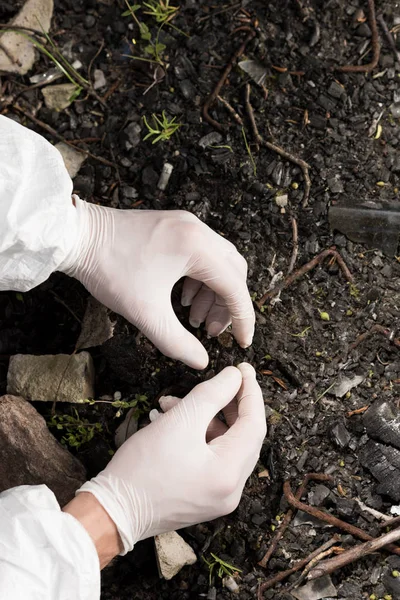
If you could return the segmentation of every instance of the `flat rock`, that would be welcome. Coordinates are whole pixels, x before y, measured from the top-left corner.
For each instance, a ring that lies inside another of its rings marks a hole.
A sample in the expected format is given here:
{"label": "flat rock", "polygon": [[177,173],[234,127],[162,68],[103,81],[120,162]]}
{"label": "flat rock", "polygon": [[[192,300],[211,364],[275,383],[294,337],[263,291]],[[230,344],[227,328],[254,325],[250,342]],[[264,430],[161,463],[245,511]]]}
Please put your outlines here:
{"label": "flat rock", "polygon": [[[16,73],[22,75],[26,74],[32,67],[35,61],[35,47],[27,37],[16,32],[9,31],[0,35],[0,71],[10,73]],[[18,14],[7,25],[25,27],[37,30],[42,29],[47,33],[49,32],[51,20],[53,12],[53,0],[27,0]]]}
{"label": "flat rock", "polygon": [[327,598],[333,598],[338,596],[337,591],[331,580],[330,575],[325,576],[308,583],[304,586],[291,592],[292,596],[298,600],[321,600]]}
{"label": "flat rock", "polygon": [[7,395],[0,397],[0,492],[19,485],[34,485],[45,484],[54,492],[60,505],[64,505],[73,498],[75,492],[87,478],[83,465],[56,440],[48,429],[45,420],[34,408],[30,403],[20,397]]}
{"label": "flat rock", "polygon": [[18,354],[11,357],[7,377],[7,390],[8,394],[18,395],[33,401],[51,401],[79,403],[85,399],[94,397],[94,367],[90,354],[85,352],[73,355],[64,354],[39,356]]}
{"label": "flat rock", "polygon": [[169,580],[175,576],[184,566],[194,564],[197,559],[193,550],[183,539],[177,532],[168,532],[155,537],[155,544],[156,554],[160,575],[164,579]]}
{"label": "flat rock", "polygon": [[62,83],[64,84],[50,85],[42,89],[42,92],[46,106],[51,110],[59,112],[63,110],[68,107],[71,103],[73,95],[76,90],[76,86],[72,83]]}
{"label": "flat rock", "polygon": [[371,407],[363,414],[363,424],[369,437],[400,449],[400,411],[393,406],[387,401],[378,402],[373,403]]}
{"label": "flat rock", "polygon": [[58,149],[61,154],[66,168],[71,179],[75,177],[79,171],[86,158],[85,154],[79,152],[70,146],[63,142],[59,142],[55,147]]}
{"label": "flat rock", "polygon": [[380,494],[384,494],[389,496],[398,503],[400,500],[400,451],[395,448],[369,440],[361,449],[359,455],[359,459],[362,465],[370,471],[374,477],[378,480],[379,484],[376,491]]}

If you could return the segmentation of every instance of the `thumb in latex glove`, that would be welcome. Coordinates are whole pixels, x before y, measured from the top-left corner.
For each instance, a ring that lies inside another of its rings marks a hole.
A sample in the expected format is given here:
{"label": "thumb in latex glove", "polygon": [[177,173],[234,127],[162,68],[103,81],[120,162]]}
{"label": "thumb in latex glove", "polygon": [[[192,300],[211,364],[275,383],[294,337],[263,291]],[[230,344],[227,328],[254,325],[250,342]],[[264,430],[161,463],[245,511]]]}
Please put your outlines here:
{"label": "thumb in latex glove", "polygon": [[[184,398],[148,426],[135,434],[119,449],[105,470],[89,482],[85,483],[78,492],[90,492],[95,496],[117,526],[126,554],[137,541],[165,532],[174,530],[200,522],[210,520],[233,511],[238,505],[244,485],[256,464],[266,431],[266,425],[263,398],[252,367],[244,362],[239,368],[228,367],[212,379],[198,385]],[[225,425],[207,444],[206,433],[216,414],[227,406],[232,425]]]}
{"label": "thumb in latex glove", "polygon": [[76,246],[59,269],[81,281],[94,297],[112,310],[120,314],[135,325],[166,355],[184,362],[193,368],[204,368],[208,362],[207,352],[200,342],[181,325],[172,308],[171,293],[173,286],[180,278],[187,276],[183,288],[182,305],[191,305],[190,322],[195,327],[205,321],[208,333],[213,336],[218,335],[232,322],[233,333],[241,347],[251,345],[254,329],[254,312],[246,283],[247,263],[232,244],[216,233],[190,213],[182,211],[125,211],[106,208],[84,202],[74,195],[80,231]]}

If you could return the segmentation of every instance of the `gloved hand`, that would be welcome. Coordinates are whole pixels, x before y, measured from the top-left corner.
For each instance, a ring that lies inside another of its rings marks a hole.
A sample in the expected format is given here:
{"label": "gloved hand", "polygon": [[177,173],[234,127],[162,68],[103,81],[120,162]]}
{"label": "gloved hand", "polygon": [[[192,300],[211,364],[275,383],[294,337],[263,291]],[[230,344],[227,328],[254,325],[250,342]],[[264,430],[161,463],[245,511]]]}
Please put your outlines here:
{"label": "gloved hand", "polygon": [[[187,396],[145,428],[133,435],[117,452],[104,471],[81,487],[78,492],[88,492],[94,495],[116,525],[126,554],[136,542],[158,534],[212,519],[231,512],[237,507],[245,483],[255,466],[266,431],[266,424],[263,398],[252,367],[244,362],[238,368],[228,367],[212,379],[198,385]],[[215,415],[226,406],[228,424],[207,433],[212,439],[207,443],[206,432]]]}
{"label": "gloved hand", "polygon": [[231,322],[234,335],[241,346],[246,347],[251,344],[254,330],[254,312],[246,283],[247,263],[232,244],[217,234],[190,213],[182,211],[126,211],[111,209],[87,203],[74,196],[80,230],[77,244],[59,269],[81,281],[95,298],[130,321],[166,355],[199,369],[205,368],[209,360],[203,345],[181,325],[174,312],[171,303],[171,292],[174,285],[181,277],[188,276],[184,283],[182,301],[183,306],[191,305],[190,322],[195,328],[205,321],[208,333],[213,336],[219,335]]}

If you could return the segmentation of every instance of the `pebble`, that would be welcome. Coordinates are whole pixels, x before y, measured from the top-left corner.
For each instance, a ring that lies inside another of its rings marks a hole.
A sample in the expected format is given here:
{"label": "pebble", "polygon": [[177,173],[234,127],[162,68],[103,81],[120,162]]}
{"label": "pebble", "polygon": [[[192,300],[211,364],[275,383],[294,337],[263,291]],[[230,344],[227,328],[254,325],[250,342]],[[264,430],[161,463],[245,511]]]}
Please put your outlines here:
{"label": "pebble", "polygon": [[106,86],[106,79],[104,74],[102,70],[98,69],[94,69],[94,82],[93,87],[95,90],[100,89]]}
{"label": "pebble", "polygon": [[189,79],[186,79],[179,81],[179,87],[181,92],[185,99],[190,100],[194,98],[197,93],[196,89]]}
{"label": "pebble", "polygon": [[126,147],[128,150],[134,148],[138,146],[141,140],[141,126],[139,123],[131,122],[124,130],[124,134],[127,136]]}
{"label": "pebble", "polygon": [[221,143],[223,138],[221,134],[217,132],[211,132],[200,139],[198,143],[200,147],[204,148],[204,149],[210,146],[212,146],[217,145]]}
{"label": "pebble", "polygon": [[330,86],[328,90],[328,94],[335,98],[339,99],[340,98],[344,95],[346,95],[346,93],[343,87],[338,83],[334,81],[333,81]]}
{"label": "pebble", "polygon": [[342,193],[344,192],[344,187],[338,175],[335,176],[327,180],[327,183],[331,192],[335,194]]}
{"label": "pebble", "polygon": [[94,15],[87,15],[84,20],[84,25],[87,29],[92,28],[95,24],[96,23],[96,19]]}

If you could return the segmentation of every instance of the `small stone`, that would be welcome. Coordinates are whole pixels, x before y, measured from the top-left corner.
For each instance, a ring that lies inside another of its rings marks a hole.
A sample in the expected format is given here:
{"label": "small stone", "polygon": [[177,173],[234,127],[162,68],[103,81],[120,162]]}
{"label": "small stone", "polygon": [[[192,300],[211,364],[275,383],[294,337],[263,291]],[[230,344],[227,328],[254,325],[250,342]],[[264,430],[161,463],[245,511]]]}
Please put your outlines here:
{"label": "small stone", "polygon": [[77,88],[73,83],[63,83],[65,84],[60,84],[48,86],[42,89],[42,92],[46,106],[51,110],[59,112],[63,110],[68,107],[71,103],[73,95]]}
{"label": "small stone", "polygon": [[295,590],[291,591],[292,596],[298,600],[320,600],[328,598],[336,598],[338,595],[337,591],[329,575],[319,578],[308,583],[304,586]]}
{"label": "small stone", "polygon": [[211,132],[200,139],[198,143],[200,147],[204,148],[204,149],[210,146],[216,145],[220,144],[223,138],[221,134],[217,132]]}
{"label": "small stone", "polygon": [[343,87],[338,83],[334,81],[333,81],[330,86],[328,90],[328,94],[329,94],[333,97],[338,99],[345,95],[345,91]]}
{"label": "small stone", "polygon": [[155,547],[160,576],[167,580],[173,578],[185,565],[193,565],[197,559],[193,549],[183,539],[177,532],[170,532],[155,536]]}
{"label": "small stone", "polygon": [[0,492],[10,488],[22,485],[35,485],[46,484],[54,493],[62,507],[73,498],[75,492],[87,478],[83,465],[57,441],[48,429],[45,419],[37,412],[33,406],[21,397],[8,395],[0,397]]}
{"label": "small stone", "polygon": [[[126,415],[124,420],[118,427],[115,432],[114,441],[115,445],[117,449],[121,447],[123,443],[129,439],[132,435],[138,431],[138,427],[137,408],[131,408]],[[155,420],[153,413],[153,418],[149,417],[151,421]]]}
{"label": "small stone", "polygon": [[335,176],[327,180],[328,185],[331,192],[336,194],[339,193],[343,193],[344,191],[344,187],[338,175]]}
{"label": "small stone", "polygon": [[288,204],[288,196],[287,194],[283,194],[281,195],[277,195],[275,198],[275,203],[276,203],[278,207],[283,208],[287,206]]}
{"label": "small stone", "polygon": [[398,118],[400,117],[400,103],[395,103],[390,106],[390,110],[393,117]]}
{"label": "small stone", "polygon": [[329,496],[331,492],[325,485],[318,484],[309,492],[308,497],[309,503],[313,506],[322,506],[324,502]]}
{"label": "small stone", "polygon": [[[26,37],[14,31],[8,31],[0,35],[0,72],[15,73],[22,75],[26,74],[32,67],[38,54],[32,42]],[[27,0],[23,5],[19,13],[10,21],[9,25],[15,27],[24,27],[37,30],[39,22],[40,28],[45,33],[49,33],[53,10],[53,0]]]}
{"label": "small stone", "polygon": [[238,594],[240,593],[240,588],[237,583],[235,579],[231,576],[227,577],[224,577],[222,581],[224,587],[230,591],[231,593]]}
{"label": "small stone", "polygon": [[61,154],[66,168],[71,179],[75,177],[79,171],[86,158],[85,154],[79,152],[70,146],[63,142],[59,142],[55,146]]}
{"label": "small stone", "polygon": [[141,140],[141,127],[139,123],[132,122],[124,129],[124,133],[127,137],[126,146],[128,150],[134,148],[138,146]]}
{"label": "small stone", "polygon": [[340,422],[335,425],[335,426],[332,430],[332,436],[334,440],[338,447],[343,449],[347,447],[349,443],[351,438],[350,434],[341,420]]}
{"label": "small stone", "polygon": [[181,81],[179,81],[179,87],[182,94],[186,100],[190,100],[194,98],[197,93],[196,89],[189,79],[185,79]]}
{"label": "small stone", "polygon": [[96,21],[96,19],[94,15],[86,15],[85,19],[84,20],[84,25],[87,29],[91,28],[95,25]]}
{"label": "small stone", "polygon": [[107,82],[104,74],[102,70],[98,69],[94,69],[94,80],[93,87],[95,90],[100,89],[106,86]]}
{"label": "small stone", "polygon": [[19,395],[30,401],[51,401],[80,403],[85,399],[94,397],[94,367],[90,354],[86,352],[80,352],[79,354],[69,355],[64,354],[39,356],[18,354],[11,357],[7,377],[7,394]]}

